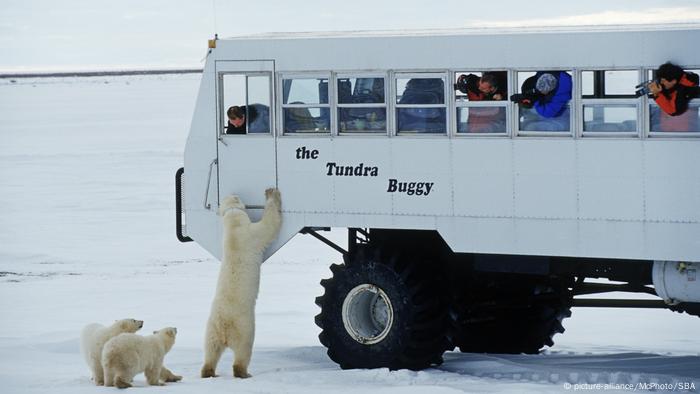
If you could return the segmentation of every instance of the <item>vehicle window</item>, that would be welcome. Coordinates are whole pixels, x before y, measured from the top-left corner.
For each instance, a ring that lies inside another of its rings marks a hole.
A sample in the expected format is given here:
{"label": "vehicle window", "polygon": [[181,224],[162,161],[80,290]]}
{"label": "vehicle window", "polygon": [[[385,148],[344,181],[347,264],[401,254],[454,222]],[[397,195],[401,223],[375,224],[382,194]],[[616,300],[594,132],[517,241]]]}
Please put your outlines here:
{"label": "vehicle window", "polygon": [[636,133],[637,107],[635,103],[625,104],[621,104],[607,103],[603,104],[587,103],[583,103],[583,128],[584,132],[629,132]]}
{"label": "vehicle window", "polygon": [[649,111],[650,121],[650,132],[660,132],[664,133],[671,132],[677,132],[686,134],[695,133],[700,133],[700,100],[696,99],[690,102],[686,111],[680,115],[674,116],[669,115],[660,109],[658,105],[651,100]]}
{"label": "vehicle window", "polygon": [[397,133],[446,133],[445,77],[429,77],[396,77],[396,107]]}
{"label": "vehicle window", "polygon": [[457,133],[463,134],[498,133],[506,135],[507,131],[507,105],[508,101],[507,88],[507,71],[461,71],[455,73],[453,87],[455,96],[457,125]]}
{"label": "vehicle window", "polygon": [[594,90],[595,86],[594,77],[594,71],[582,71],[581,73],[582,89],[581,93],[584,98],[589,97],[594,98]]}
{"label": "vehicle window", "polygon": [[338,109],[338,132],[386,132],[386,114],[387,110],[385,96],[385,79],[381,77],[349,78],[338,77],[337,81]]}
{"label": "vehicle window", "polygon": [[[564,70],[545,70],[538,72],[522,71],[517,73],[516,85],[519,94],[531,95],[527,105],[518,104],[517,108],[518,114],[518,130],[522,132],[571,132],[570,119],[572,91],[572,72]],[[544,73],[550,75],[557,81],[543,84],[551,89],[545,94],[537,90],[538,82]]]}
{"label": "vehicle window", "polygon": [[606,97],[613,96],[623,96],[634,97],[635,87],[638,84],[639,72],[635,70],[615,70],[613,71],[605,71],[603,75],[604,77],[604,93]]}
{"label": "vehicle window", "polygon": [[[662,110],[653,98],[649,98],[649,111],[650,133],[658,135],[668,135],[668,133],[679,133],[685,136],[700,136],[700,99],[693,99],[687,102],[687,108],[683,113],[673,116]],[[657,79],[653,70],[649,70],[647,80]],[[683,69],[687,72],[691,72],[700,75],[700,70],[696,69]],[[682,108],[684,105],[676,101],[676,102]]]}
{"label": "vehicle window", "polygon": [[328,97],[328,77],[310,77],[308,78],[291,78],[282,80],[283,89],[283,97],[282,103],[284,134],[303,133],[330,133],[330,109]]}
{"label": "vehicle window", "polygon": [[638,101],[635,95],[635,87],[638,83],[639,77],[639,70],[595,70],[593,71],[582,71],[582,87],[583,129],[584,135],[591,135],[603,133],[623,133],[637,136],[637,125]]}
{"label": "vehicle window", "polygon": [[283,79],[283,95],[284,99],[283,104],[297,103],[310,104],[328,104],[328,78],[307,78],[305,79],[299,78],[297,79]]}
{"label": "vehicle window", "polygon": [[[239,73],[231,74],[227,73],[221,76],[222,104],[220,110],[222,128],[220,132],[224,134],[240,134],[271,133],[270,122],[271,88],[270,82],[271,78],[270,74],[244,74]],[[238,113],[243,114],[241,124],[231,129],[230,122],[230,111],[231,107],[238,107]]]}

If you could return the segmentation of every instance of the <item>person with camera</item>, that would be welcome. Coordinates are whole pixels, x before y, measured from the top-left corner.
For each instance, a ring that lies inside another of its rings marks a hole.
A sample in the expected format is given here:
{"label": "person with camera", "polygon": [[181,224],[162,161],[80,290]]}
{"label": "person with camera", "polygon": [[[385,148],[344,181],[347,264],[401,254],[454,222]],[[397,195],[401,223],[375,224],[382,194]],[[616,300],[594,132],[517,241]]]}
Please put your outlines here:
{"label": "person with camera", "polygon": [[[502,88],[506,86],[506,72],[484,72],[481,77],[474,74],[465,75],[461,74],[454,85],[454,89],[466,94],[469,101],[498,101],[503,100],[506,96],[505,90]],[[505,131],[505,109],[498,107],[486,107],[482,108],[470,108],[466,124],[466,130],[459,130],[473,133],[496,132]]]}
{"label": "person with camera", "polygon": [[521,88],[522,93],[511,95],[510,100],[517,103],[524,109],[532,109],[529,114],[523,110],[525,118],[530,118],[530,122],[523,122],[521,126],[523,130],[548,131],[564,131],[569,130],[569,111],[568,104],[572,96],[572,78],[566,71],[540,71],[525,81]]}
{"label": "person with camera", "polygon": [[656,71],[656,80],[643,84],[638,95],[643,95],[648,92],[654,99],[659,107],[667,116],[661,114],[657,128],[661,131],[697,131],[697,108],[693,108],[691,113],[687,113],[690,101],[700,95],[700,90],[698,86],[699,78],[697,74],[683,70],[680,66],[668,62],[661,65]]}
{"label": "person with camera", "polygon": [[657,80],[651,81],[647,86],[650,93],[656,102],[663,111],[669,115],[676,116],[683,114],[688,108],[688,104],[691,99],[698,97],[698,85],[699,79],[698,75],[692,72],[687,72],[677,65],[667,62],[662,65],[657,69],[656,74]]}
{"label": "person with camera", "polygon": [[454,88],[467,95],[468,101],[502,100],[506,96],[500,85],[498,78],[495,73],[484,72],[482,76],[480,77],[474,74],[465,75],[465,74],[460,75],[457,81],[454,85]]}

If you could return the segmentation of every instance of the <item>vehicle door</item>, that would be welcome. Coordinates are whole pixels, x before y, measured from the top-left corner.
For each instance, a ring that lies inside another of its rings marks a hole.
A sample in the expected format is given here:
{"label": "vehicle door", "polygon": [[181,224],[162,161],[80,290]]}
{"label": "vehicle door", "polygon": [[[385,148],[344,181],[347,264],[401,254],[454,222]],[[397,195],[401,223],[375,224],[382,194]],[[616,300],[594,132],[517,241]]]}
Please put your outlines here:
{"label": "vehicle door", "polygon": [[[258,60],[254,61],[216,61],[217,89],[217,115],[218,177],[219,203],[226,195],[237,194],[248,208],[263,208],[265,200],[264,192],[268,187],[277,187],[275,150],[276,140],[274,129],[274,62],[270,60]],[[231,106],[240,106],[245,114],[245,131],[239,134],[227,134],[228,119],[227,112]]]}

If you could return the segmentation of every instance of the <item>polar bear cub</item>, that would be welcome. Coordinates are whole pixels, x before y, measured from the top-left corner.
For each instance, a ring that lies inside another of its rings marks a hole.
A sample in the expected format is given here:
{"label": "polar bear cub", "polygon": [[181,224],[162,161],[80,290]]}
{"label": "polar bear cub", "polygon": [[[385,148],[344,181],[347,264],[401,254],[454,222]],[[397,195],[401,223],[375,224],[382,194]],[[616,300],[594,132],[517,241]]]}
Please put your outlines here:
{"label": "polar bear cub", "polygon": [[90,324],[83,328],[81,335],[81,351],[92,373],[92,377],[96,385],[104,385],[104,375],[101,363],[101,359],[103,348],[106,342],[117,335],[124,333],[133,333],[139,330],[143,325],[143,320],[128,319],[116,320],[111,326],[106,327],[96,323]]}
{"label": "polar bear cub", "polygon": [[217,364],[224,350],[228,347],[234,351],[233,376],[246,379],[251,376],[247,370],[251,359],[254,336],[254,310],[259,288],[261,263],[264,249],[277,237],[281,224],[281,201],[280,192],[276,189],[266,189],[266,202],[261,221],[252,223],[245,210],[245,206],[237,196],[227,196],[222,202],[219,213],[223,218],[223,256],[216,290],[205,335],[205,360],[201,372],[201,377],[214,377]]}
{"label": "polar bear cub", "polygon": [[105,345],[102,356],[102,365],[104,372],[105,386],[115,386],[119,388],[127,388],[131,386],[134,376],[142,372],[145,374],[148,384],[162,386],[160,380],[164,358],[174,344],[177,331],[175,327],[168,327],[157,331],[153,335],[143,336],[132,334],[122,334],[109,340]]}

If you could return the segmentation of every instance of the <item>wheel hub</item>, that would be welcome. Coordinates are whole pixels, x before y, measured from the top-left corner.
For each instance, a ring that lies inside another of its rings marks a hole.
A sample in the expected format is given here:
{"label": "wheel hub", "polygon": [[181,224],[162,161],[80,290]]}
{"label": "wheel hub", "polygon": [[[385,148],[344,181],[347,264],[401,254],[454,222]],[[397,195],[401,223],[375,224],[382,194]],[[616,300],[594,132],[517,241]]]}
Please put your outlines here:
{"label": "wheel hub", "polygon": [[348,334],[355,340],[360,343],[368,345],[377,343],[381,341],[388,335],[393,323],[393,309],[388,296],[381,288],[371,284],[362,284],[352,289],[347,295],[344,300],[342,308],[342,318],[344,326]]}

